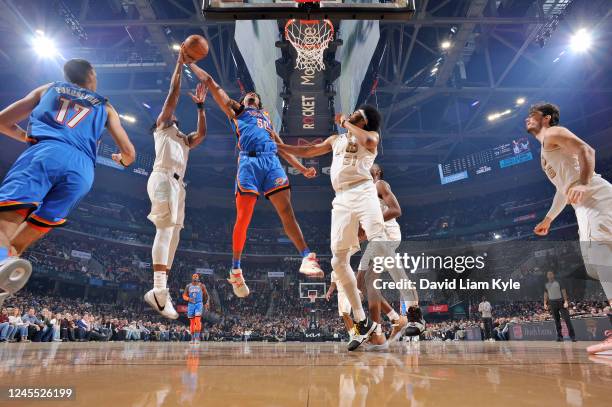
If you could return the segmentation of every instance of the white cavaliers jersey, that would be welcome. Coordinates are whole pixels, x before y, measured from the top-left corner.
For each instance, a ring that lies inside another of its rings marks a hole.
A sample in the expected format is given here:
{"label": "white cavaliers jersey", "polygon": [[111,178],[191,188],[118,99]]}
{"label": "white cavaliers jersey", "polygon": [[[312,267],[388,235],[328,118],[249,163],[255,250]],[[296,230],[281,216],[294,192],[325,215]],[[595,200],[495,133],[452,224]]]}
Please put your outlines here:
{"label": "white cavaliers jersey", "polygon": [[[578,158],[575,154],[570,154],[558,147],[548,150],[543,145],[541,151],[541,164],[544,171],[549,179],[561,193],[567,194],[569,188],[580,181],[580,166]],[[600,177],[600,174],[594,174],[594,177]]]}
{"label": "white cavaliers jersey", "polygon": [[172,171],[178,174],[182,179],[185,174],[190,148],[187,144],[187,136],[181,132],[175,124],[171,126],[154,132],[154,137],[156,158],[153,166],[153,170],[164,171]]}
{"label": "white cavaliers jersey", "polygon": [[[385,231],[389,240],[401,240],[401,229],[399,224],[395,218],[385,221]],[[379,198],[380,207],[383,214],[388,208],[387,204],[385,203],[383,199]],[[379,182],[381,181],[376,181]]]}
{"label": "white cavaliers jersey", "polygon": [[356,137],[348,133],[338,135],[332,143],[333,157],[330,173],[331,182],[333,187],[336,192],[352,187],[366,181],[374,182],[370,170],[377,156],[376,152],[373,153],[358,143]]}

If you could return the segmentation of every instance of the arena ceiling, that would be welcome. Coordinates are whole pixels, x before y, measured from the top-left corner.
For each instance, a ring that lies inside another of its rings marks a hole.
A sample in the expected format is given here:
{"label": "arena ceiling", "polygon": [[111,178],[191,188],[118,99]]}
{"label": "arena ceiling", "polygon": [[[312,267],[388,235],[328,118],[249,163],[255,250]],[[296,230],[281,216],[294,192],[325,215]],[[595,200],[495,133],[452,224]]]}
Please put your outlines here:
{"label": "arena ceiling", "polygon": [[[551,100],[561,105],[565,123],[593,134],[609,134],[612,87],[610,52],[611,10],[608,0],[417,0],[417,12],[411,21],[381,23],[381,38],[362,86],[360,100],[377,104],[385,117],[382,160],[389,174],[408,188],[439,184],[437,164],[523,134],[523,119],[528,105],[537,100]],[[212,74],[232,96],[240,94],[237,77],[245,75],[240,68],[240,56],[233,39],[234,22],[206,22],[200,14],[200,0],[0,0],[0,60],[1,102],[5,105],[35,86],[58,78],[59,61],[38,60],[32,50],[32,39],[38,29],[53,38],[62,57],[85,57],[98,68],[100,86],[119,111],[134,117],[135,123],[125,123],[140,150],[152,151],[148,130],[165,97],[176,56],[173,46],[190,34],[204,34],[211,44],[210,56],[200,64]],[[207,147],[196,153],[190,165],[195,174],[214,174],[224,183],[234,175],[217,176],[234,165],[234,139],[230,137],[227,121],[217,107],[208,107],[209,135]],[[593,34],[594,44],[587,53],[573,53],[567,48],[570,35],[585,26]],[[180,108],[187,120],[196,119],[186,99]],[[195,86],[195,82],[186,77],[183,93]]]}

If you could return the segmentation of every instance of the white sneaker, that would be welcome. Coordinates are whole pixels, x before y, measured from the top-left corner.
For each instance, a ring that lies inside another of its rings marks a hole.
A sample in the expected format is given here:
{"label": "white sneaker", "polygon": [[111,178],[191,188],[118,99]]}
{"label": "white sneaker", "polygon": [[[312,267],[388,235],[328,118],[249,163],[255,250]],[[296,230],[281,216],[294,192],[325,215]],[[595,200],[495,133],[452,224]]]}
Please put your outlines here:
{"label": "white sneaker", "polygon": [[9,257],[0,262],[0,291],[5,291],[0,293],[0,307],[8,296],[20,290],[26,284],[32,273],[32,267],[30,261],[17,257]]}
{"label": "white sneaker", "polygon": [[310,253],[309,255],[303,258],[299,271],[299,272],[304,274],[309,277],[322,278],[324,277],[324,273],[319,264],[315,253]]}
{"label": "white sneaker", "polygon": [[174,308],[169,292],[169,289],[159,289],[153,288],[144,295],[144,300],[155,310],[161,315],[169,319],[177,319],[179,315]]}
{"label": "white sneaker", "polygon": [[250,291],[248,287],[245,282],[241,269],[232,269],[230,272],[230,278],[226,280],[232,285],[233,292],[238,298],[243,298],[249,295]]}

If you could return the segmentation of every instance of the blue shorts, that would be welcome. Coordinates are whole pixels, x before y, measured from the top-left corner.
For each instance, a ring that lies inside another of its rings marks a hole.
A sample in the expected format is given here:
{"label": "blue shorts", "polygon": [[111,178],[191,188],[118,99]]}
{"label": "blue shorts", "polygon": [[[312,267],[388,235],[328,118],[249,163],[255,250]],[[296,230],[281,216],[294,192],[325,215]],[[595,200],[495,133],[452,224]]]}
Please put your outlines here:
{"label": "blue shorts", "polygon": [[198,302],[196,303],[188,303],[187,312],[187,316],[188,318],[192,318],[196,316],[202,316],[203,304],[202,302]]}
{"label": "blue shorts", "polygon": [[94,165],[90,157],[64,143],[53,141],[43,141],[29,147],[23,152],[10,169],[0,187],[0,211],[10,211],[22,209],[27,211],[27,221],[33,225],[46,228],[60,226],[64,224],[69,213],[78,205],[80,201],[90,190],[94,179]]}
{"label": "blue shorts", "polygon": [[254,194],[258,196],[262,194],[267,197],[282,190],[290,188],[289,181],[277,155],[275,152],[266,152],[258,153],[254,156],[250,156],[248,152],[241,152],[238,160],[238,164],[236,184],[236,193],[241,193]]}

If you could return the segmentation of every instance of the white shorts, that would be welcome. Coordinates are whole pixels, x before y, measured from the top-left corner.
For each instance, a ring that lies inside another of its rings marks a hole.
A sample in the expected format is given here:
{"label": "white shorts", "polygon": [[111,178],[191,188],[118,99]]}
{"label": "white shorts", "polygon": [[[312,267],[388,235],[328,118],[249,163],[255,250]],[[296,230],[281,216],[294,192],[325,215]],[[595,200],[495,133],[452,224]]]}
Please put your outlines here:
{"label": "white shorts", "polygon": [[589,189],[589,194],[585,201],[579,205],[574,205],[576,215],[579,228],[580,241],[591,241],[612,242],[612,185],[607,181],[600,177],[593,177]]}
{"label": "white shorts", "polygon": [[594,177],[591,182],[587,199],[579,205],[574,205],[579,229],[580,246],[587,273],[591,277],[599,280],[608,299],[612,298],[612,185],[600,177]]}
{"label": "white shorts", "polygon": [[384,240],[386,236],[383,217],[374,183],[366,181],[362,184],[350,189],[337,192],[332,204],[331,237],[331,247],[332,253],[342,251],[359,249],[359,244],[358,233],[360,224],[365,232],[368,240]]}
{"label": "white shorts", "polygon": [[186,191],[182,182],[174,178],[170,172],[153,171],[148,179],[147,188],[148,195],[151,202],[151,211],[147,218],[158,228],[164,228],[174,226],[179,226],[182,228],[184,224]]}

